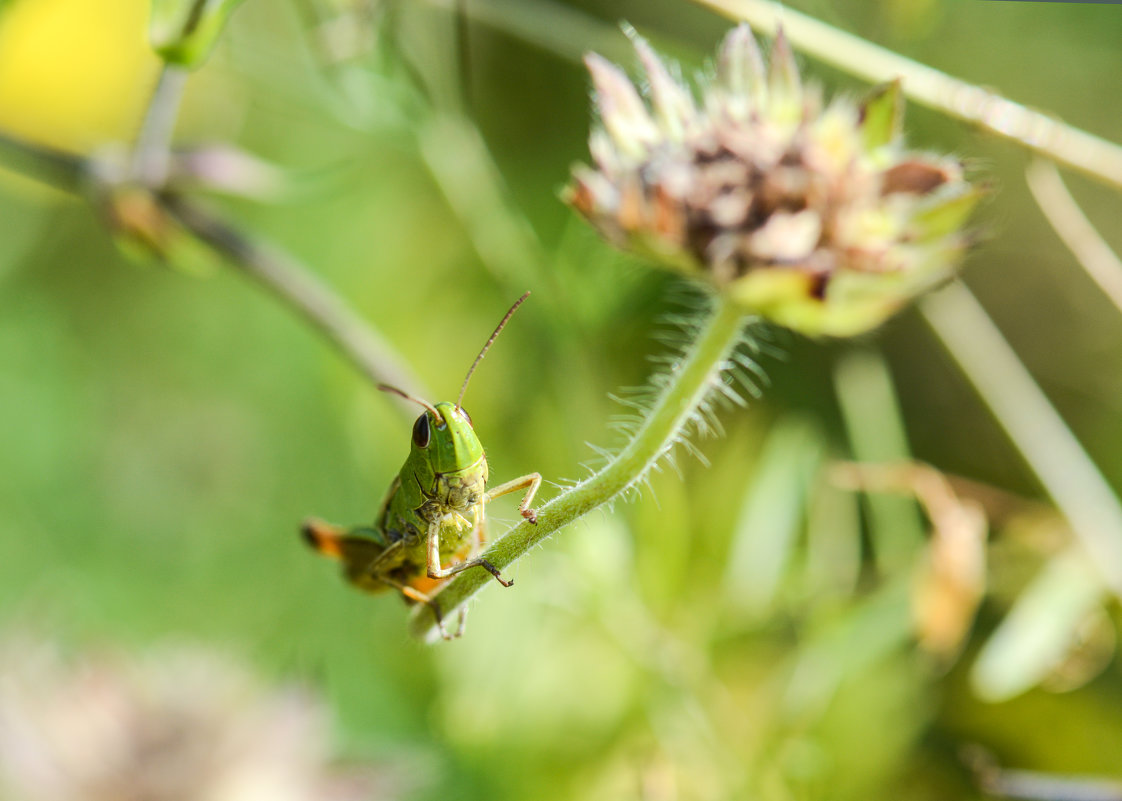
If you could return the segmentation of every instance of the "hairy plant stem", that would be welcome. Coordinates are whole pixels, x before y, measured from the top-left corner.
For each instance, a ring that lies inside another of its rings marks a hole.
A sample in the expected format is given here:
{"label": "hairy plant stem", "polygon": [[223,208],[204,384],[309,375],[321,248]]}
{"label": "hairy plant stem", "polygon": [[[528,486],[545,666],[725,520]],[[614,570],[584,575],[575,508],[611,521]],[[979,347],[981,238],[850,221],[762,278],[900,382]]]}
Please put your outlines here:
{"label": "hairy plant stem", "polygon": [[[668,382],[632,439],[610,462],[596,473],[537,509],[537,524],[523,521],[489,547],[482,556],[499,569],[505,569],[554,532],[614,498],[637,481],[671,448],[714,385],[730,354],[739,341],[746,317],[742,309],[719,295],[709,319],[682,359],[672,369]],[[494,579],[483,569],[473,569],[463,573],[449,582],[437,597],[443,613],[447,616]],[[428,607],[417,607],[410,622],[411,633],[422,637],[435,634],[435,620]]]}

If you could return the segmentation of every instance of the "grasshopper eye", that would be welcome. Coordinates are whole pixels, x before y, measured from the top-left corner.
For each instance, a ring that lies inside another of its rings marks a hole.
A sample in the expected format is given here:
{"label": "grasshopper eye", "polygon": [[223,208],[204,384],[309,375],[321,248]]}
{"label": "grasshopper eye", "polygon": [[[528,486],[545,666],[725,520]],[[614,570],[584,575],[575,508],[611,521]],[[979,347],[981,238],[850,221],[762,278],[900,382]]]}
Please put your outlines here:
{"label": "grasshopper eye", "polygon": [[470,415],[462,406],[459,410],[470,425],[473,427],[473,422]]}
{"label": "grasshopper eye", "polygon": [[420,448],[428,448],[431,433],[428,413],[424,412],[419,416],[414,425],[412,437],[415,445]]}

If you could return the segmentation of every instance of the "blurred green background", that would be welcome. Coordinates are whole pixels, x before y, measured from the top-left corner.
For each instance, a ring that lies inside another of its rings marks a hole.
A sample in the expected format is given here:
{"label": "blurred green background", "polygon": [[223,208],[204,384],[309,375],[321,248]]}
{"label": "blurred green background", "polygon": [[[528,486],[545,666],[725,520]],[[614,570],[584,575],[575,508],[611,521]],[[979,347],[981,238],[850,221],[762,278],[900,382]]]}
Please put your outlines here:
{"label": "blurred green background", "polygon": [[[710,467],[683,453],[632,501],[590,514],[514,566],[515,589],[488,588],[474,603],[465,639],[430,648],[407,638],[401,602],[354,593],[298,541],[298,522],[310,514],[341,522],[368,521],[407,452],[410,421],[273,298],[219,263],[199,275],[126,260],[89,206],[5,174],[0,199],[0,624],[81,649],[108,643],[138,653],[172,639],[238,654],[272,682],[304,682],[325,695],[336,718],[337,754],[406,775],[409,799],[939,799],[980,797],[963,748],[979,745],[1007,767],[1122,777],[1122,675],[1112,654],[1117,605],[1107,602],[1084,652],[1067,653],[1076,622],[1061,628],[1048,671],[1075,677],[998,702],[980,699],[969,677],[975,656],[1026,585],[1070,540],[1029,470],[915,311],[906,312],[860,342],[810,342],[777,330],[760,332],[778,354],[759,357],[772,383],[750,409],[725,414],[726,437],[699,443]],[[618,444],[607,425],[622,409],[608,394],[647,380],[663,316],[694,307],[676,280],[611,251],[556,199],[572,162],[587,159],[589,84],[578,57],[587,48],[635,66],[618,21],[626,19],[693,75],[729,24],[685,0],[472,0],[392,3],[247,0],[210,61],[189,81],[177,142],[229,142],[293,171],[298,190],[275,203],[215,200],[223,215],[293,251],[377,326],[439,399],[454,397],[466,368],[504,310],[525,288],[535,291],[477,372],[466,400],[497,480],[539,470],[549,483],[578,478],[597,457],[584,443]],[[906,125],[916,146],[956,154],[999,188],[978,222],[986,237],[968,258],[964,276],[1112,485],[1122,488],[1122,319],[1063,247],[1024,188],[1025,152],[913,105]],[[790,6],[1106,137],[1121,139],[1122,19],[1116,6],[1060,3],[807,0]],[[11,0],[0,7],[0,131],[81,153],[134,135],[157,65],[145,51],[144,0]],[[901,530],[877,529],[871,509],[818,474],[827,459],[904,456],[885,438],[897,409],[913,457],[998,491],[1015,512],[993,520],[990,589],[961,656],[948,662],[923,654],[910,634],[908,587],[922,551],[921,523],[908,501],[890,509]],[[1069,184],[1105,237],[1121,248],[1119,195],[1080,176]],[[802,57],[803,70],[837,92],[862,93],[861,83]],[[876,421],[870,442],[838,397]],[[499,502],[491,515],[513,522],[515,505]],[[353,51],[328,31],[356,37]]]}

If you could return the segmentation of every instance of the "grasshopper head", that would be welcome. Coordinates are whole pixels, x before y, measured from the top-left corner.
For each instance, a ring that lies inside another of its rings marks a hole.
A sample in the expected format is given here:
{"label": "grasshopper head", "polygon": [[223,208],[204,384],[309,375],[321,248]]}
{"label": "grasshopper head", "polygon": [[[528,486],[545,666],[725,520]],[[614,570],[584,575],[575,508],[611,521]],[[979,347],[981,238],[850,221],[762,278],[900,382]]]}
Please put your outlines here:
{"label": "grasshopper head", "polygon": [[432,467],[434,473],[453,473],[475,465],[484,455],[483,447],[473,429],[470,416],[453,402],[439,402],[431,409],[423,412],[417,419],[413,427],[412,448],[414,454],[422,454]]}

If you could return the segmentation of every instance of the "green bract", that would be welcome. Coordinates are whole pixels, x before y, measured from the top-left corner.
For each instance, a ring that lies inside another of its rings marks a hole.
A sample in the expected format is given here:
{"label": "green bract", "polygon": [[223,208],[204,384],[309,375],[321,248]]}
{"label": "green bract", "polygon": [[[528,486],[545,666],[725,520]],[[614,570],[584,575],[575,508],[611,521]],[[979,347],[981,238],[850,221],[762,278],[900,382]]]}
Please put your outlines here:
{"label": "green bract", "polygon": [[242,0],[152,0],[152,11],[149,31],[153,48],[165,62],[192,69],[201,65],[209,55],[217,41],[227,20]]}
{"label": "green bract", "polygon": [[967,241],[961,230],[981,193],[964,179],[961,165],[954,159],[906,150],[901,134],[903,103],[898,84],[881,86],[861,105],[840,97],[825,105],[817,88],[804,86],[783,32],[777,36],[768,68],[747,25],[730,32],[720,49],[715,78],[697,100],[669,71],[643,39],[633,37],[649,88],[646,101],[623,71],[593,53],[585,59],[593,78],[601,125],[591,134],[590,147],[595,167],[577,166],[565,198],[611,242],[714,285],[747,310],[809,335],[852,335],[872,328],[917,294],[950,276]]}

